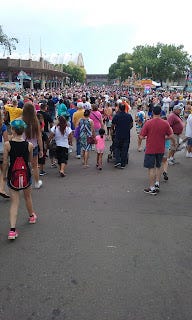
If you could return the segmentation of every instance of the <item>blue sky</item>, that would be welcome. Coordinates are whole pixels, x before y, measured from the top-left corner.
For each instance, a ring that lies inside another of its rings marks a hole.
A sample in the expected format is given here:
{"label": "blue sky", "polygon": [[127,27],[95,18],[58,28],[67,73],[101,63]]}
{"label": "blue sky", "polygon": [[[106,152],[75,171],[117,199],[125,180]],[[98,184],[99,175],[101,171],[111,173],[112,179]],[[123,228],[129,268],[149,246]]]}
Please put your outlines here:
{"label": "blue sky", "polygon": [[158,3],[151,0],[146,1],[142,0],[133,1],[123,0],[116,1],[102,0],[93,1],[81,0],[74,0],[70,1],[62,0],[47,1],[43,0],[27,2],[26,0],[9,0],[9,4],[5,1],[1,2],[0,15],[0,23],[4,32],[10,37],[16,37],[19,41],[16,52],[19,54],[28,54],[30,42],[31,53],[36,55],[40,53],[40,41],[43,54],[62,54],[69,53],[74,56],[82,52],[85,68],[87,73],[107,73],[111,64],[115,63],[119,55],[126,52],[132,53],[133,46],[149,44],[154,45],[158,42],[166,44],[184,45],[184,49],[190,54],[192,54],[192,43],[190,37],[191,22],[187,16],[187,12],[190,8],[190,0],[182,0],[182,7],[172,0],[162,0]]}

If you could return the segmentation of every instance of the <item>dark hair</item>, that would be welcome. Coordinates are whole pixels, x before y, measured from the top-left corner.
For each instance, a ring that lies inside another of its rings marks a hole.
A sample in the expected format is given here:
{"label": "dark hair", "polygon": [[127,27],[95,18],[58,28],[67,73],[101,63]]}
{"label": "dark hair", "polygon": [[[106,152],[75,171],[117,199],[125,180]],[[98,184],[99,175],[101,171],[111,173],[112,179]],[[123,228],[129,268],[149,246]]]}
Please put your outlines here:
{"label": "dark hair", "polygon": [[17,135],[22,135],[24,132],[25,128],[23,127],[17,127],[19,128],[12,127],[12,131],[13,129]]}
{"label": "dark hair", "polygon": [[58,126],[62,135],[64,135],[66,127],[67,127],[67,122],[65,118],[66,117],[61,116],[60,115],[58,119],[59,121],[59,122],[57,126]]}
{"label": "dark hair", "polygon": [[99,129],[99,134],[101,137],[102,139],[105,133],[105,130],[102,128]]}
{"label": "dark hair", "polygon": [[153,114],[156,115],[160,115],[161,113],[161,105],[157,104],[159,105],[154,106],[152,112],[153,110]]}
{"label": "dark hair", "polygon": [[84,112],[84,116],[87,117],[89,117],[90,113],[90,110],[86,109]]}
{"label": "dark hair", "polygon": [[123,112],[125,111],[125,105],[121,103],[119,103],[119,110]]}

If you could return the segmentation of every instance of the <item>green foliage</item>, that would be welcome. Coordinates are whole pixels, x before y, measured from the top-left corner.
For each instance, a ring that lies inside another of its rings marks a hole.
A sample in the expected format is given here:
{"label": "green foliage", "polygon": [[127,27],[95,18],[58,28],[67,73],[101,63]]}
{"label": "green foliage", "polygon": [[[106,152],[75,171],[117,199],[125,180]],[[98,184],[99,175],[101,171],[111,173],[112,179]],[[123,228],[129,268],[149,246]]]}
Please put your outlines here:
{"label": "green foliage", "polygon": [[1,25],[0,28],[0,45],[3,49],[5,53],[7,50],[10,55],[12,51],[12,50],[16,50],[16,44],[18,43],[18,39],[16,38],[10,38],[5,34],[4,34]]}
{"label": "green foliage", "polygon": [[111,65],[109,69],[109,73],[108,76],[109,80],[115,79],[119,78],[122,82],[123,81],[129,77],[132,73],[131,65],[132,63],[132,58],[131,54],[127,53],[124,53],[119,56],[118,57],[117,62]]}
{"label": "green foliage", "polygon": [[86,78],[86,73],[85,69],[76,65],[72,62],[71,62],[67,65],[63,64],[63,71],[69,74],[70,82],[71,84],[78,83],[84,83]]}
{"label": "green foliage", "polygon": [[155,46],[146,45],[144,46],[140,45],[135,47],[132,54],[125,53],[119,56],[116,63],[112,64],[109,69],[109,73],[108,75],[109,79],[119,79],[123,81],[131,76],[131,70],[133,69],[138,78],[150,78],[160,82],[168,80],[167,79],[175,81],[184,78],[186,73],[186,69],[191,66],[190,58],[187,52],[184,51],[182,45],[178,46],[159,43]]}

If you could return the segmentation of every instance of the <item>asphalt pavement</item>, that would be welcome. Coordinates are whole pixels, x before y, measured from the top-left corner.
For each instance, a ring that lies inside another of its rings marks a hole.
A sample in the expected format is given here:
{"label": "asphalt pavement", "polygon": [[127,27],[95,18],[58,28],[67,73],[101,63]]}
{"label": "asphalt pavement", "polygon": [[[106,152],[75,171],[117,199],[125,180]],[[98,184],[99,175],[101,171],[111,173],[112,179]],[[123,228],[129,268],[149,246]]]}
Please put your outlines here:
{"label": "asphalt pavement", "polygon": [[160,192],[156,197],[144,193],[143,189],[148,186],[147,170],[143,168],[144,152],[137,152],[136,136],[134,127],[131,136],[129,163],[125,169],[114,168],[113,160],[107,161],[111,141],[107,141],[102,172],[96,169],[96,155],[94,151],[90,152],[90,168],[82,169],[81,160],[75,158],[75,152],[70,154],[66,177],[60,178],[56,169],[50,168],[49,158],[46,163],[47,175],[43,177],[43,187],[39,190],[32,190],[34,206],[38,216],[37,224],[29,226],[22,194],[17,226],[20,236],[14,241],[7,240],[9,225],[8,217],[9,207],[9,200],[0,199],[0,320],[192,320],[192,176],[192,159],[186,159],[184,151],[176,154],[177,164],[169,167],[169,180],[161,183]]}

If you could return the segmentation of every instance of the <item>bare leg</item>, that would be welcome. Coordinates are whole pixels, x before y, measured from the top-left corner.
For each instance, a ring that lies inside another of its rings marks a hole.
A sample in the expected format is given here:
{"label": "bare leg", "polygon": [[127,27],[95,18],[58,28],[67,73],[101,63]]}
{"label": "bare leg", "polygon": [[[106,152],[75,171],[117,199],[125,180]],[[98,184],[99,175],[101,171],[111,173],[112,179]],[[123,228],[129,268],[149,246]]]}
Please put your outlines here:
{"label": "bare leg", "polygon": [[88,165],[89,151],[85,151],[84,156],[84,165],[87,166]]}
{"label": "bare leg", "polygon": [[148,169],[149,183],[150,188],[153,188],[155,183],[155,168],[150,168],[152,169]]}
{"label": "bare leg", "polygon": [[154,182],[159,182],[160,180],[161,172],[161,168],[156,168],[155,171],[155,179],[156,181]]}
{"label": "bare leg", "polygon": [[31,187],[28,188],[23,190],[25,201],[26,206],[29,216],[31,216],[32,215],[34,211],[33,209],[32,198],[31,191]]}
{"label": "bare leg", "polygon": [[33,175],[34,177],[35,183],[38,183],[39,179],[39,175],[38,160],[38,156],[34,156],[36,157],[33,157],[32,162]]}
{"label": "bare leg", "polygon": [[5,185],[6,183],[3,178],[2,169],[2,165],[0,165],[0,192],[4,194],[6,194],[5,189]]}
{"label": "bare leg", "polygon": [[102,167],[102,158],[103,154],[101,152],[99,155],[99,167]]}
{"label": "bare leg", "polygon": [[60,173],[64,173],[66,165],[65,163],[61,163],[60,166]]}
{"label": "bare leg", "polygon": [[96,161],[96,166],[99,166],[99,153],[97,153],[97,161],[96,159],[97,163]]}
{"label": "bare leg", "polygon": [[17,219],[19,203],[20,198],[19,191],[17,191],[10,189],[11,198],[10,215],[9,220],[10,218],[10,226],[11,228],[15,228]]}

